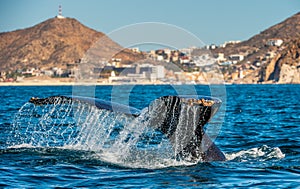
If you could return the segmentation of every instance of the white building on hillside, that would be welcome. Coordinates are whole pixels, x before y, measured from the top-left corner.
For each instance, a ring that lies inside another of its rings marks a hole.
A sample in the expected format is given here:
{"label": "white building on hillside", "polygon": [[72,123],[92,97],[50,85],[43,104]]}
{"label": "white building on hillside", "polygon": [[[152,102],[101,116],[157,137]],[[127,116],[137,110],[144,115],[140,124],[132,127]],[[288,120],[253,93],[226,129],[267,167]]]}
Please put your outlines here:
{"label": "white building on hillside", "polygon": [[270,39],[267,41],[267,45],[272,46],[278,46],[278,47],[282,45],[283,41],[282,39],[274,38],[275,39]]}
{"label": "white building on hillside", "polygon": [[236,64],[237,63],[243,60],[244,60],[244,55],[237,54],[233,54],[229,56],[229,60],[233,62],[232,63]]}

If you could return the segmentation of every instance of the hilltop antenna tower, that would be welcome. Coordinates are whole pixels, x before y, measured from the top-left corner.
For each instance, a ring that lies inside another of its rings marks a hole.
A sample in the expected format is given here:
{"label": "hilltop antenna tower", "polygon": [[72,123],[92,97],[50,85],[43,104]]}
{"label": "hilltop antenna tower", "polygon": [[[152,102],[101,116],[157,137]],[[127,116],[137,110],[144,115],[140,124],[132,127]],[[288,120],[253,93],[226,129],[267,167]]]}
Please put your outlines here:
{"label": "hilltop antenna tower", "polygon": [[62,6],[60,4],[59,6],[57,18],[61,19],[65,17],[62,16]]}
{"label": "hilltop antenna tower", "polygon": [[62,7],[63,6],[59,5],[58,15],[61,16],[62,16]]}

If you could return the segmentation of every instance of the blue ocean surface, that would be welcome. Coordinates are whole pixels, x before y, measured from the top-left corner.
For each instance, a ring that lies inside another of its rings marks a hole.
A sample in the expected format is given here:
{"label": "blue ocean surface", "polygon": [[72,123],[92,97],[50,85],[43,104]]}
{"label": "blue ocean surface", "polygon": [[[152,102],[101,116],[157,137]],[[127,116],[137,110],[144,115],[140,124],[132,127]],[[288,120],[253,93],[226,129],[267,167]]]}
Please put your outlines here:
{"label": "blue ocean surface", "polygon": [[[79,187],[92,188],[233,188],[239,187],[252,188],[296,188],[300,186],[300,85],[229,85],[225,86],[185,85],[125,85],[121,86],[32,86],[25,87],[13,86],[0,88],[0,187],[17,188],[75,188]],[[122,122],[128,123],[133,121],[121,116],[111,120],[110,113],[88,107],[66,112],[69,107],[65,105],[54,107],[36,106],[28,102],[31,97],[38,97],[43,98],[55,95],[71,95],[94,96],[98,98],[128,105],[142,110],[150,104],[154,99],[168,95],[195,95],[218,96],[224,102],[219,111],[205,128],[209,135],[226,156],[226,161],[218,162],[203,162],[191,163],[178,161],[172,157],[172,148],[167,139],[162,136],[154,134],[141,125],[132,123],[126,128],[112,128]],[[86,119],[66,119],[65,116],[85,115]],[[132,136],[116,142],[113,137],[117,134],[121,136]]]}

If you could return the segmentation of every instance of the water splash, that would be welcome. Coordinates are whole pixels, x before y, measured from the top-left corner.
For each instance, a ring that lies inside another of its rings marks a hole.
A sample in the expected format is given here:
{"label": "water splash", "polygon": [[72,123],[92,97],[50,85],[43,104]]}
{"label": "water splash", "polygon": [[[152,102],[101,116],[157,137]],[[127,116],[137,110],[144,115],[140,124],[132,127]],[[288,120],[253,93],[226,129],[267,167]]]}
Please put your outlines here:
{"label": "water splash", "polygon": [[277,147],[270,147],[266,145],[262,145],[264,146],[252,148],[247,150],[243,150],[238,152],[225,154],[227,160],[230,161],[236,161],[245,162],[254,160],[257,161],[265,161],[273,159],[281,159],[285,157],[285,153],[284,155],[281,150]]}
{"label": "water splash", "polygon": [[174,153],[171,144],[164,134],[148,126],[147,110],[142,111],[141,116],[136,118],[123,114],[116,113],[106,110],[100,109],[85,103],[69,101],[71,103],[57,103],[38,106],[31,103],[27,103],[23,105],[14,118],[7,145],[11,147],[24,147],[28,146],[32,147],[59,148],[63,148],[77,150],[93,151],[95,158],[99,158],[104,161],[128,167],[164,167],[174,163]]}

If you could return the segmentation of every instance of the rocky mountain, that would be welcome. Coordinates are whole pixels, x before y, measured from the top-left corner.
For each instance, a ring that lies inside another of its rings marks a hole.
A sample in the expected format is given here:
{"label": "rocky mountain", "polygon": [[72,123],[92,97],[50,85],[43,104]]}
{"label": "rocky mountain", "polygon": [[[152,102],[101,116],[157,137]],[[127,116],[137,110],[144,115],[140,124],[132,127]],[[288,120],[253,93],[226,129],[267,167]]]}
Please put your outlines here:
{"label": "rocky mountain", "polygon": [[[243,60],[230,68],[231,71],[240,70],[243,68],[246,75],[240,78],[236,79],[236,83],[251,83],[264,82],[268,83],[272,82],[285,83],[300,83],[299,69],[300,63],[299,56],[300,48],[299,44],[300,40],[300,12],[285,20],[267,29],[252,37],[248,40],[235,44],[230,44],[223,48],[218,48],[213,50],[213,54],[222,53],[226,56],[234,54],[240,54],[244,56]],[[284,42],[280,45],[268,45],[268,41],[273,40],[279,39]],[[227,81],[230,82],[231,78],[228,73]],[[260,65],[256,66],[258,62]],[[294,75],[298,73],[298,76]]]}
{"label": "rocky mountain", "polygon": [[103,56],[104,57],[96,57],[99,59],[106,59],[110,60],[113,56],[120,58],[125,62],[131,62],[143,58],[143,54],[135,53],[127,49],[124,49],[119,45],[100,32],[96,31],[85,26],[75,19],[71,18],[61,18],[55,17],[29,28],[5,33],[0,33],[0,67],[1,71],[13,71],[17,69],[23,69],[29,67],[47,68],[56,67],[65,68],[69,64],[75,64],[80,62],[82,58],[86,56],[87,51],[96,44],[97,46],[102,48],[93,54]]}

